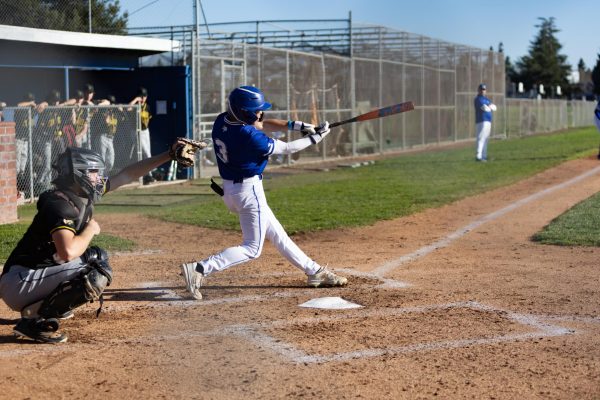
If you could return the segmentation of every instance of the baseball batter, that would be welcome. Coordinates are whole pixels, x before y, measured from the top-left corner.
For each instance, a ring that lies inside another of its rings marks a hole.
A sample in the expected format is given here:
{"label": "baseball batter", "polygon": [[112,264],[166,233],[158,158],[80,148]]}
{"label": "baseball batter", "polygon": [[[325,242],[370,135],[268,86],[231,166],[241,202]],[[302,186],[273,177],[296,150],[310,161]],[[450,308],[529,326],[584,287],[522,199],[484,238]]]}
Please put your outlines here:
{"label": "baseball batter", "polygon": [[487,88],[485,84],[481,83],[478,88],[478,95],[475,97],[474,102],[476,122],[476,160],[483,162],[487,161],[487,148],[491,130],[492,116],[492,112],[497,110],[496,105],[492,103],[490,99],[485,96]]}
{"label": "baseball batter", "polygon": [[[227,112],[220,114],[214,122],[212,133],[212,138],[220,175],[223,180],[223,200],[228,209],[238,215],[244,240],[240,245],[228,248],[199,262],[184,263],[180,267],[188,290],[195,299],[202,299],[200,288],[205,276],[260,257],[265,239],[271,241],[277,249],[287,260],[306,274],[308,285],[313,287],[334,286],[342,286],[347,284],[347,279],[337,275],[308,257],[289,237],[269,206],[263,189],[262,174],[268,162],[270,155],[291,154],[318,143],[330,132],[328,121],[317,127],[300,121],[264,120],[264,111],[270,108],[271,104],[265,101],[263,93],[257,88],[250,86],[243,86],[235,89],[230,93]],[[288,143],[269,137],[266,133],[285,129],[302,131],[306,136]]]}

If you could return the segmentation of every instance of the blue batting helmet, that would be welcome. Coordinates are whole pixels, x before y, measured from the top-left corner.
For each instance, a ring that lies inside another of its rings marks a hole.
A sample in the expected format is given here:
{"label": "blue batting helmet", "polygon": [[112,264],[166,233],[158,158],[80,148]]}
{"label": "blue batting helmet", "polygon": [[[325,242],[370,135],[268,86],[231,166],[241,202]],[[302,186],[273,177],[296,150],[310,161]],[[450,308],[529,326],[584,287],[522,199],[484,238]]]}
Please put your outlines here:
{"label": "blue batting helmet", "polygon": [[229,95],[228,108],[229,113],[236,119],[239,121],[249,125],[253,124],[258,118],[255,113],[258,111],[263,111],[271,108],[271,104],[265,101],[263,93],[258,88],[251,86],[242,86],[233,90]]}

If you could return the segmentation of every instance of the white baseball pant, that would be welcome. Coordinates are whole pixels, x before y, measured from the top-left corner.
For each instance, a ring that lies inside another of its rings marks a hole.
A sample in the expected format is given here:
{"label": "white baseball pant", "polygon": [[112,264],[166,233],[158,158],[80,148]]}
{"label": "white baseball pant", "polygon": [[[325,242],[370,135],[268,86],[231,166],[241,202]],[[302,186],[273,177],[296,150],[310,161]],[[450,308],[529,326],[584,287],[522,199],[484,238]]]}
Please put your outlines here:
{"label": "white baseball pant", "polygon": [[487,121],[485,121],[476,124],[476,158],[480,160],[487,159],[487,148],[490,135],[491,131],[491,122]]}
{"label": "white baseball pant", "polygon": [[142,159],[149,158],[151,157],[150,133],[148,128],[140,131],[140,146],[142,155]]}
{"label": "white baseball pant", "polygon": [[100,138],[100,154],[105,163],[105,170],[107,174],[111,171],[114,165],[115,152],[114,148],[113,137],[107,134],[102,134]]}
{"label": "white baseball pant", "polygon": [[29,144],[28,140],[16,139],[16,164],[17,176],[25,172],[27,166],[29,150]]}
{"label": "white baseball pant", "polygon": [[224,195],[223,199],[229,210],[238,214],[243,236],[243,243],[238,246],[228,248],[201,261],[205,275],[218,271],[224,270],[230,267],[259,257],[262,251],[265,238],[272,242],[277,249],[288,261],[308,275],[313,275],[322,267],[306,255],[289,237],[282,226],[273,213],[267,203],[263,188],[261,176],[246,178],[242,183],[235,183],[230,180],[223,180]]}

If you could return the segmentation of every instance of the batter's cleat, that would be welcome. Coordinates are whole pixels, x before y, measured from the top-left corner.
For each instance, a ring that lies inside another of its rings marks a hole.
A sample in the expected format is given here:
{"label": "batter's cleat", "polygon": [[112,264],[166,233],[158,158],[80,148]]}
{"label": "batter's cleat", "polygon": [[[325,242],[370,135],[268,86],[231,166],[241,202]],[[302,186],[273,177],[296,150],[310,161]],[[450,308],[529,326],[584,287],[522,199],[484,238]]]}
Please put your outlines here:
{"label": "batter's cleat", "polygon": [[190,263],[185,263],[180,266],[182,274],[185,280],[187,289],[194,298],[195,299],[200,300],[202,299],[202,295],[199,290],[202,285],[204,280],[204,275],[196,271],[197,262],[192,262]]}
{"label": "batter's cleat", "polygon": [[66,342],[68,338],[66,334],[58,333],[59,324],[58,320],[53,318],[45,319],[21,318],[13,329],[14,334],[18,337],[28,338],[38,342],[47,343],[61,343]]}
{"label": "batter's cleat", "polygon": [[346,277],[339,276],[328,270],[327,267],[322,267],[313,275],[308,275],[307,283],[308,285],[316,288],[319,287],[330,287],[345,286],[348,281]]}

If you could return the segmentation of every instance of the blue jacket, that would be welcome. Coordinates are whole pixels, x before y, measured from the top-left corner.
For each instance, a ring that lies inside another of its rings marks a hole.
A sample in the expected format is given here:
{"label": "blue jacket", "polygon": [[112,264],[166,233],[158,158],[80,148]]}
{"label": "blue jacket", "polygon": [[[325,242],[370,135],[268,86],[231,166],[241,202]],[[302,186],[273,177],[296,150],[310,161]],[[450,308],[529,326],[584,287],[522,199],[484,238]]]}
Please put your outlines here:
{"label": "blue jacket", "polygon": [[484,111],[481,107],[485,105],[489,106],[493,103],[486,97],[482,95],[475,96],[474,102],[475,112],[475,117],[476,123],[480,123],[485,121],[492,122],[492,111]]}

